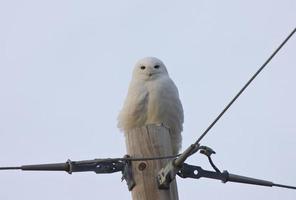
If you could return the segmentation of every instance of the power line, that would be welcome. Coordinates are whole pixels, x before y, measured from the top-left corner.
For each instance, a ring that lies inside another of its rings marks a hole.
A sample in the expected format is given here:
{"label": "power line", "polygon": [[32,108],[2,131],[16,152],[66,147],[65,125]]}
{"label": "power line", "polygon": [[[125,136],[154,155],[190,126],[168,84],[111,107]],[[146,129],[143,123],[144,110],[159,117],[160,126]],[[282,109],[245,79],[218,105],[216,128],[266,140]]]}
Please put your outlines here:
{"label": "power line", "polygon": [[279,46],[264,63],[258,70],[249,80],[236,95],[227,105],[222,111],[208,127],[196,141],[194,144],[197,145],[205,136],[217,122],[223,115],[231,106],[244,91],[257,76],[266,66],[279,51],[286,43],[292,36],[296,31],[296,28],[294,28],[294,29],[287,37]]}
{"label": "power line", "polygon": [[276,184],[274,182],[272,186],[280,187],[290,189],[296,189],[296,187],[292,186],[284,185],[280,184]]}
{"label": "power line", "polygon": [[0,167],[0,170],[17,170],[21,169],[21,167]]}
{"label": "power line", "polygon": [[176,166],[178,166],[182,165],[188,157],[195,153],[198,150],[200,141],[202,140],[211,129],[225,113],[238,98],[245,90],[250,84],[259,74],[267,65],[272,59],[286,43],[292,36],[296,31],[295,27],[293,30],[286,38],[270,56],[263,64],[247,82],[242,88],[226,106],[222,111],[207,128],[196,141],[183,152],[174,162]]}

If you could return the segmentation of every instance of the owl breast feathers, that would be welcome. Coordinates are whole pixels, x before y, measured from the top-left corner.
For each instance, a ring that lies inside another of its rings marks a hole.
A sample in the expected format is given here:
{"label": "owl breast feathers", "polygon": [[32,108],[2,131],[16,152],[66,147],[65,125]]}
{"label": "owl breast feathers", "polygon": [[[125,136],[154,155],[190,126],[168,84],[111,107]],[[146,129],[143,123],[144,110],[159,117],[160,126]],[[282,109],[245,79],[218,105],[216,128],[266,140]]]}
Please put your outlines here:
{"label": "owl breast feathers", "polygon": [[183,129],[183,124],[184,118],[182,105],[179,96],[177,88],[174,83],[170,78],[165,65],[159,59],[152,57],[146,57],[137,62],[133,72],[133,76],[130,84],[127,96],[122,109],[118,117],[118,128],[126,133],[137,127],[141,127],[147,124],[163,124],[170,129],[170,134],[172,145],[173,153],[177,154],[181,147],[181,142],[182,140],[181,133]]}

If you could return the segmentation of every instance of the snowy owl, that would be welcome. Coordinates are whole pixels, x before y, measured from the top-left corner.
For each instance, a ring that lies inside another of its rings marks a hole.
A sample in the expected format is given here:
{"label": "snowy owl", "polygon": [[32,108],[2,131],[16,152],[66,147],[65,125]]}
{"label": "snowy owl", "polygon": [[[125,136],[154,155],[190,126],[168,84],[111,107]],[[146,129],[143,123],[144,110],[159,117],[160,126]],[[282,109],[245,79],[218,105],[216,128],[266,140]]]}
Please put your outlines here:
{"label": "snowy owl", "polygon": [[178,90],[174,83],[170,78],[167,70],[162,61],[154,57],[147,57],[138,61],[135,66],[131,82],[129,87],[127,96],[122,109],[119,114],[118,119],[118,128],[126,133],[131,130],[137,127],[141,127],[147,124],[163,124],[170,129],[170,134],[172,145],[173,153],[177,154],[181,147],[181,142],[182,138],[181,133],[183,129],[183,120],[184,120],[182,104],[179,98]]}

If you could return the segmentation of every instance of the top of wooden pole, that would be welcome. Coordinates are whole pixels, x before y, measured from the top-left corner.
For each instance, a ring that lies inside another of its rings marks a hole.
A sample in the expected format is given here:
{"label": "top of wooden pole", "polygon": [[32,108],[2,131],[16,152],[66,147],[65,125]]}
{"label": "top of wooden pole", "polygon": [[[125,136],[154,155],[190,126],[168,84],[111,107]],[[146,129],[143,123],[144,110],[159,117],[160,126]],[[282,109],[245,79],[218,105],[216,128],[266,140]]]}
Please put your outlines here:
{"label": "top of wooden pole", "polygon": [[[131,157],[154,157],[167,156],[172,155],[172,149],[171,140],[170,136],[169,129],[161,124],[150,124],[142,127],[136,128],[125,134],[126,138],[126,142],[127,152]],[[161,168],[165,166],[169,160],[165,159],[165,160],[134,161],[132,163],[132,169],[134,178],[136,185],[132,191],[132,196],[133,200],[177,200],[178,198],[177,187],[175,179],[171,184],[169,190],[159,190],[157,183],[157,175]]]}

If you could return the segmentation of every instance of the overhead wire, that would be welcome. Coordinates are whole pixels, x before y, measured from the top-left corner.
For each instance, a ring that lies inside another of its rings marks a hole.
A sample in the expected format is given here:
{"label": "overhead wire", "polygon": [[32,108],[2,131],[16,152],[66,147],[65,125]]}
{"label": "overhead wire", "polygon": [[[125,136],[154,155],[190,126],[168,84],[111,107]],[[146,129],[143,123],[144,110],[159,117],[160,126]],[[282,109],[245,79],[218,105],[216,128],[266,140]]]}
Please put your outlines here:
{"label": "overhead wire", "polygon": [[292,36],[296,31],[296,28],[294,28],[294,29],[286,38],[278,47],[263,64],[255,73],[247,82],[242,88],[234,97],[226,106],[222,111],[207,128],[196,141],[194,144],[195,145],[199,144],[199,143],[206,135],[211,129],[218,121],[231,106],[237,99],[245,90],[250,84],[259,74],[267,65],[279,51],[286,43]]}

